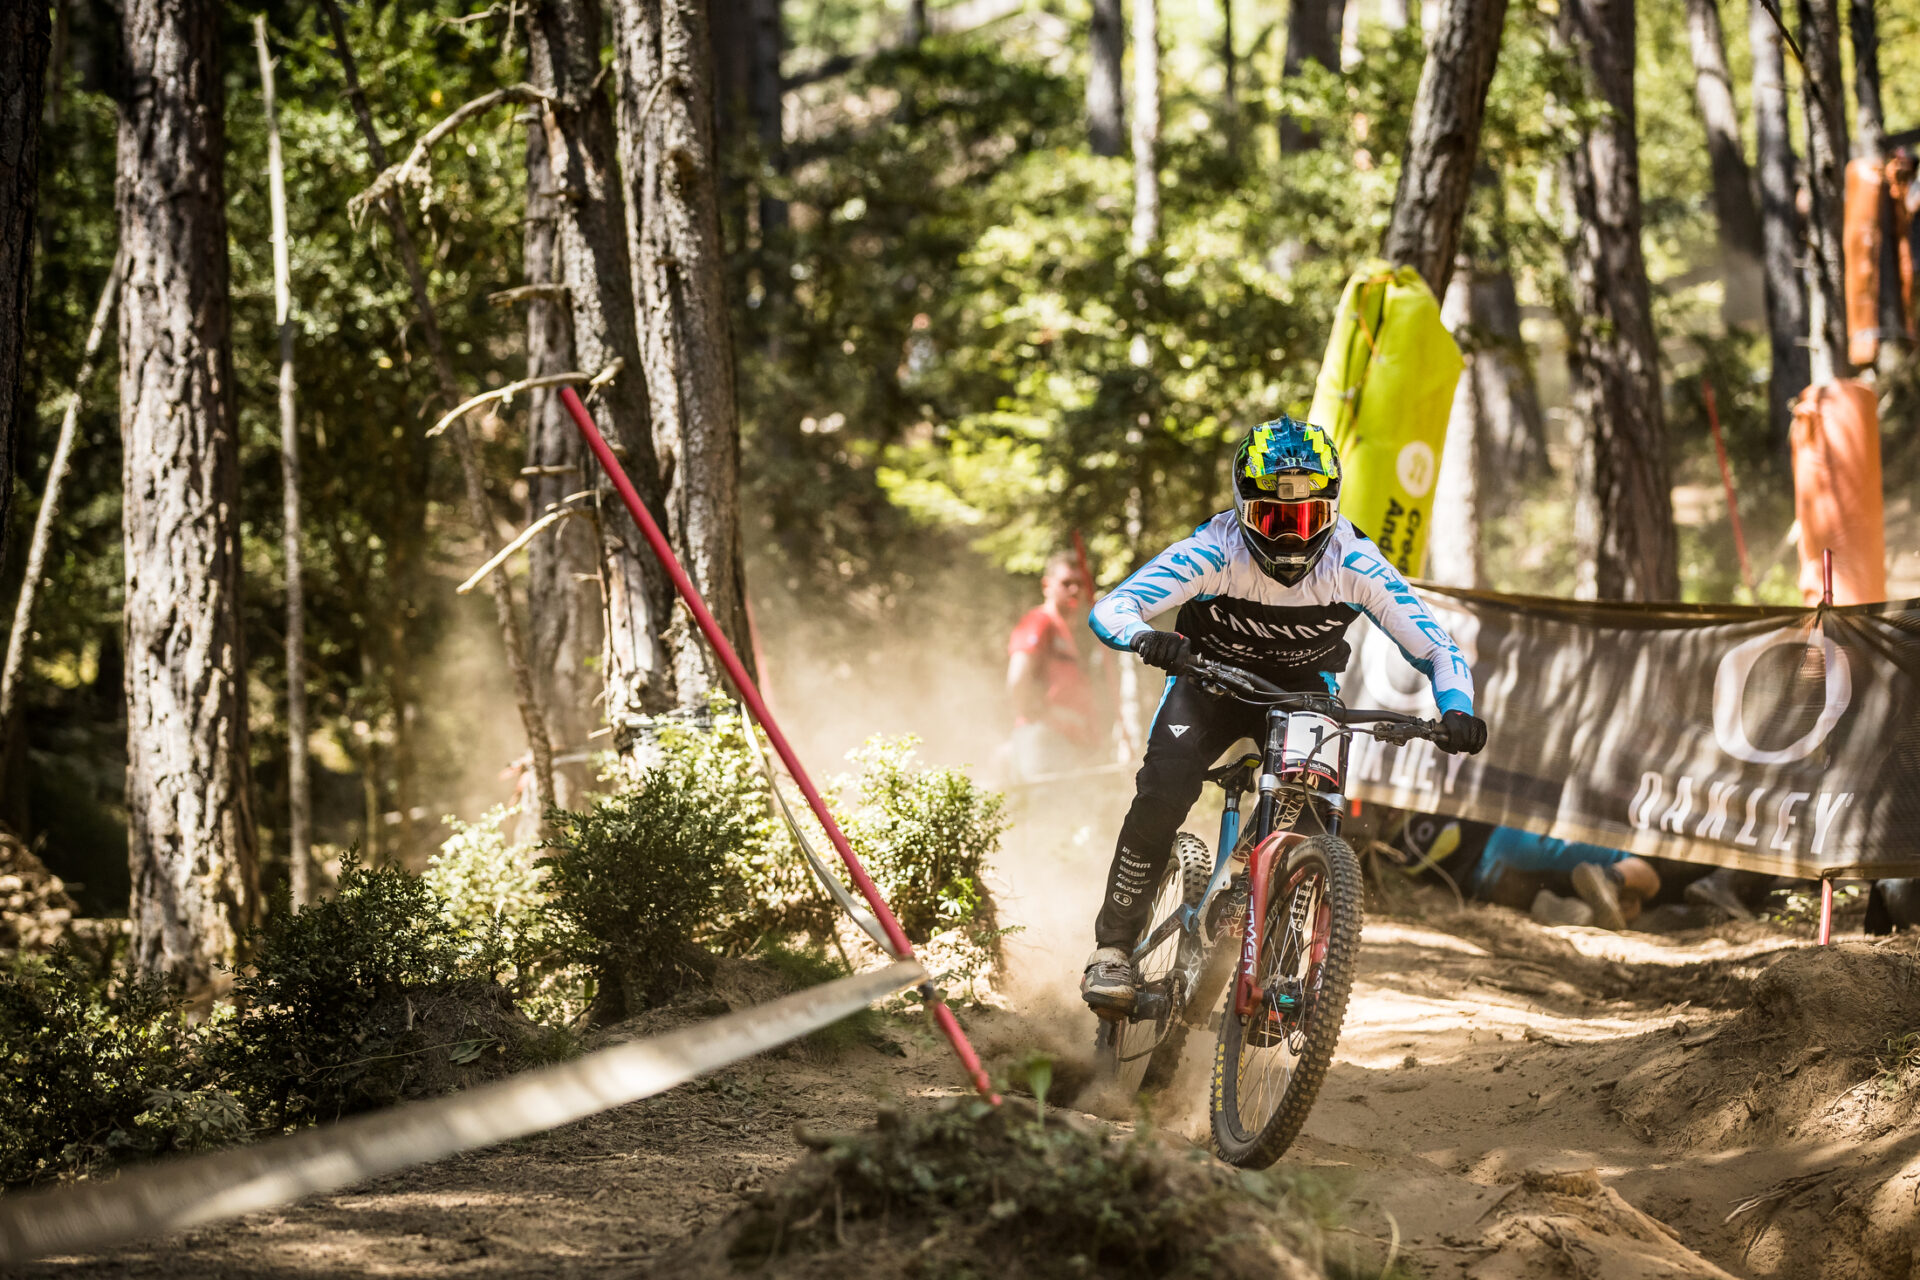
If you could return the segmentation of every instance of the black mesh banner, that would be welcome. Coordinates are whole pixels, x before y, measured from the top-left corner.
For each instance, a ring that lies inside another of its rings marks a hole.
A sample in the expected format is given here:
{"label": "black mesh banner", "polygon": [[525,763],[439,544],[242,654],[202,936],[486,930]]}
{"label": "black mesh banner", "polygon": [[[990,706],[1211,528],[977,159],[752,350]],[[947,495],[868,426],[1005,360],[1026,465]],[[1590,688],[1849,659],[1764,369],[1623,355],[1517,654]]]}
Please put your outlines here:
{"label": "black mesh banner", "polygon": [[[1490,725],[1490,744],[1478,757],[1447,756],[1423,741],[1396,748],[1356,738],[1349,764],[1347,793],[1362,800],[1443,813],[1651,855],[1803,877],[1920,875],[1920,601],[1812,610],[1577,602],[1420,586],[1421,595],[1472,662],[1478,712]],[[1353,630],[1354,656],[1340,686],[1346,704],[1433,714],[1425,679],[1407,665],[1390,638],[1364,623]]]}

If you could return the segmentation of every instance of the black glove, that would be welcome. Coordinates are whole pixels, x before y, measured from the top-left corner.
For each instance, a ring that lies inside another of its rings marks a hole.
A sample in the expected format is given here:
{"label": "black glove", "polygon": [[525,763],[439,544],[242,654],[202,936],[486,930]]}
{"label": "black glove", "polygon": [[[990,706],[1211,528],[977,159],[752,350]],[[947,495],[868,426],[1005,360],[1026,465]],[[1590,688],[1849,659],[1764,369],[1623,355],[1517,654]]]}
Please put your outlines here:
{"label": "black glove", "polygon": [[1477,754],[1486,744],[1488,731],[1485,721],[1467,712],[1452,710],[1444,713],[1440,723],[1441,731],[1433,740],[1441,750],[1451,753]]}
{"label": "black glove", "polygon": [[1179,633],[1155,630],[1150,630],[1137,635],[1130,643],[1130,647],[1146,664],[1171,672],[1176,671],[1191,658],[1191,647],[1187,638]]}

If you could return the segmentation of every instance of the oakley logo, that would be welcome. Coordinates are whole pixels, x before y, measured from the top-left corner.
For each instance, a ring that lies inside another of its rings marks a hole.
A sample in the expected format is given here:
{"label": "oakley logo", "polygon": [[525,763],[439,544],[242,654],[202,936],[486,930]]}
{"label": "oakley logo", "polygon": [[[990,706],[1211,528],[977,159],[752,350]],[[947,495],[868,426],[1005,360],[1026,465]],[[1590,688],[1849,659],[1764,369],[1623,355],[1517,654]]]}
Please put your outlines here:
{"label": "oakley logo", "polygon": [[[1791,628],[1756,636],[1727,652],[1718,666],[1713,690],[1713,725],[1716,742],[1725,754],[1749,764],[1772,765],[1794,762],[1809,756],[1827,737],[1850,705],[1852,691],[1849,658],[1819,627],[1811,635]],[[1759,658],[1769,650],[1782,647],[1803,651],[1811,647],[1817,641],[1824,659],[1825,699],[1814,726],[1799,739],[1780,749],[1761,749],[1752,743],[1744,723],[1743,702],[1748,681]]]}

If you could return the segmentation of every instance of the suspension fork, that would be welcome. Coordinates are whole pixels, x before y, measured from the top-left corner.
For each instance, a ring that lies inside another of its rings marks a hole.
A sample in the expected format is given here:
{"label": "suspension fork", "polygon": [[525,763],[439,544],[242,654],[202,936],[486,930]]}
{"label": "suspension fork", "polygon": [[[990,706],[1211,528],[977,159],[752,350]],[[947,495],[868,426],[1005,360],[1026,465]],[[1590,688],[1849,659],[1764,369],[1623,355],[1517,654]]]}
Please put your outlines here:
{"label": "suspension fork", "polygon": [[1258,962],[1262,941],[1261,932],[1271,898],[1276,874],[1284,866],[1289,850],[1306,838],[1293,830],[1271,833],[1255,847],[1249,859],[1250,889],[1238,975],[1235,987],[1234,1006],[1236,1013],[1243,1018],[1252,1015],[1260,988],[1258,977]]}

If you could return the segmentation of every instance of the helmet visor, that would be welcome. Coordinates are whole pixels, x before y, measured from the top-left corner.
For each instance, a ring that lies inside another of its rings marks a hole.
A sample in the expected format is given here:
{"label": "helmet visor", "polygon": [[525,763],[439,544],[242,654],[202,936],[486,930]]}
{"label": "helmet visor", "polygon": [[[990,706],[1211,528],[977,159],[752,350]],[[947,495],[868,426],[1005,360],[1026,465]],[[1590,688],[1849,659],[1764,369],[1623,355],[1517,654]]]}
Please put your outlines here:
{"label": "helmet visor", "polygon": [[1336,518],[1337,508],[1333,501],[1325,499],[1310,499],[1299,501],[1284,501],[1261,498],[1246,502],[1242,519],[1247,528],[1260,536],[1271,539],[1289,537],[1307,541],[1330,527]]}

